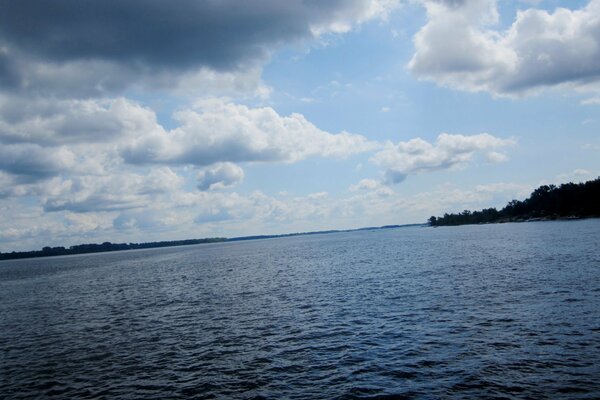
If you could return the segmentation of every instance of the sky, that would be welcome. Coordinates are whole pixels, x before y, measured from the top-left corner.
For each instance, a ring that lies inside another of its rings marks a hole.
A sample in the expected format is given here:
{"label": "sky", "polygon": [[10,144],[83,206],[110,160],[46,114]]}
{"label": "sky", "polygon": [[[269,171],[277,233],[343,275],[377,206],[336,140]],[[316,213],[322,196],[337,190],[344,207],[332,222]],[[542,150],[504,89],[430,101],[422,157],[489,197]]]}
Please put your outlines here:
{"label": "sky", "polygon": [[600,176],[600,0],[336,0],[326,1],[296,0],[202,1],[118,0],[88,1],[0,0],[0,252],[99,242],[138,242],[221,236],[226,237],[425,222],[430,215],[503,206],[511,199],[523,199],[539,185],[586,181]]}

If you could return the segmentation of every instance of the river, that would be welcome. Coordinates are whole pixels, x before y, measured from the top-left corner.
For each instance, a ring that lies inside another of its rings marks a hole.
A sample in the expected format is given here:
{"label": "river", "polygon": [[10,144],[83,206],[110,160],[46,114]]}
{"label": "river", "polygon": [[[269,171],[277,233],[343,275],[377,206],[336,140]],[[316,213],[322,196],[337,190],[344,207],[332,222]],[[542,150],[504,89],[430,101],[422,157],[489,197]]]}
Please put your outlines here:
{"label": "river", "polygon": [[387,398],[392,399],[499,398],[600,398],[600,219],[591,220],[519,223],[434,228],[416,227],[295,237],[0,262],[0,397],[11,399],[40,398],[172,399],[176,398],[305,399]]}

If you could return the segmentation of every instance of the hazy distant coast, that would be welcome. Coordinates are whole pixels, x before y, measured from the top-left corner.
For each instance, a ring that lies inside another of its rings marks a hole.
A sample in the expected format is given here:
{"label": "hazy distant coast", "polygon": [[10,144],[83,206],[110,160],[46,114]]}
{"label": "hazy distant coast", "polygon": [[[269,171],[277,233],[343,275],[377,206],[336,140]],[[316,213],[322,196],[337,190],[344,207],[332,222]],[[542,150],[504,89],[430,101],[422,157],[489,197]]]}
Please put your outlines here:
{"label": "hazy distant coast", "polygon": [[259,235],[228,238],[222,237],[168,241],[137,243],[118,243],[104,242],[100,244],[83,244],[71,246],[67,248],[62,246],[54,247],[45,247],[41,250],[17,252],[13,251],[9,253],[0,253],[0,260],[31,258],[92,253],[154,248],[180,246],[231,241],[239,241],[307,235],[372,230],[388,229],[412,226],[420,226],[424,224],[406,224],[404,225],[388,225],[377,227],[367,227],[355,229],[343,230],[334,230],[303,232],[274,235]]}

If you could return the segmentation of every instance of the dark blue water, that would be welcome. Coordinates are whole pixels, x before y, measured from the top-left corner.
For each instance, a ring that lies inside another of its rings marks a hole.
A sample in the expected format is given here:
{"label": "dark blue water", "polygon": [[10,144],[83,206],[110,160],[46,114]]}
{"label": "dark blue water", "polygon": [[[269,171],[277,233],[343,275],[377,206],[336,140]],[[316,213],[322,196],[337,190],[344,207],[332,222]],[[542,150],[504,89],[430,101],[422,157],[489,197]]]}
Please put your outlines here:
{"label": "dark blue water", "polygon": [[600,220],[407,229],[350,233],[28,260],[0,263],[0,398],[127,398],[131,399],[202,398],[334,399],[339,398],[532,398],[600,398]]}

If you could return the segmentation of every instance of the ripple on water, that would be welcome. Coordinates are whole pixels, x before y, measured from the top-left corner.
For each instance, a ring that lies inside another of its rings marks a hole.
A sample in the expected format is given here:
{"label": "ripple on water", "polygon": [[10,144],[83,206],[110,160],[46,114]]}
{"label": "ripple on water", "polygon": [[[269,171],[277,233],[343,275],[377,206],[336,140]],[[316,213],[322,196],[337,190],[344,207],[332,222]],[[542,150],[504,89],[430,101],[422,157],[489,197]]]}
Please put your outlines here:
{"label": "ripple on water", "polygon": [[600,399],[600,253],[600,220],[569,222],[491,225],[433,229],[413,228],[286,238],[282,239],[7,262],[0,263],[0,397],[10,399],[41,398],[97,398],[384,399],[497,398],[520,399]]}

